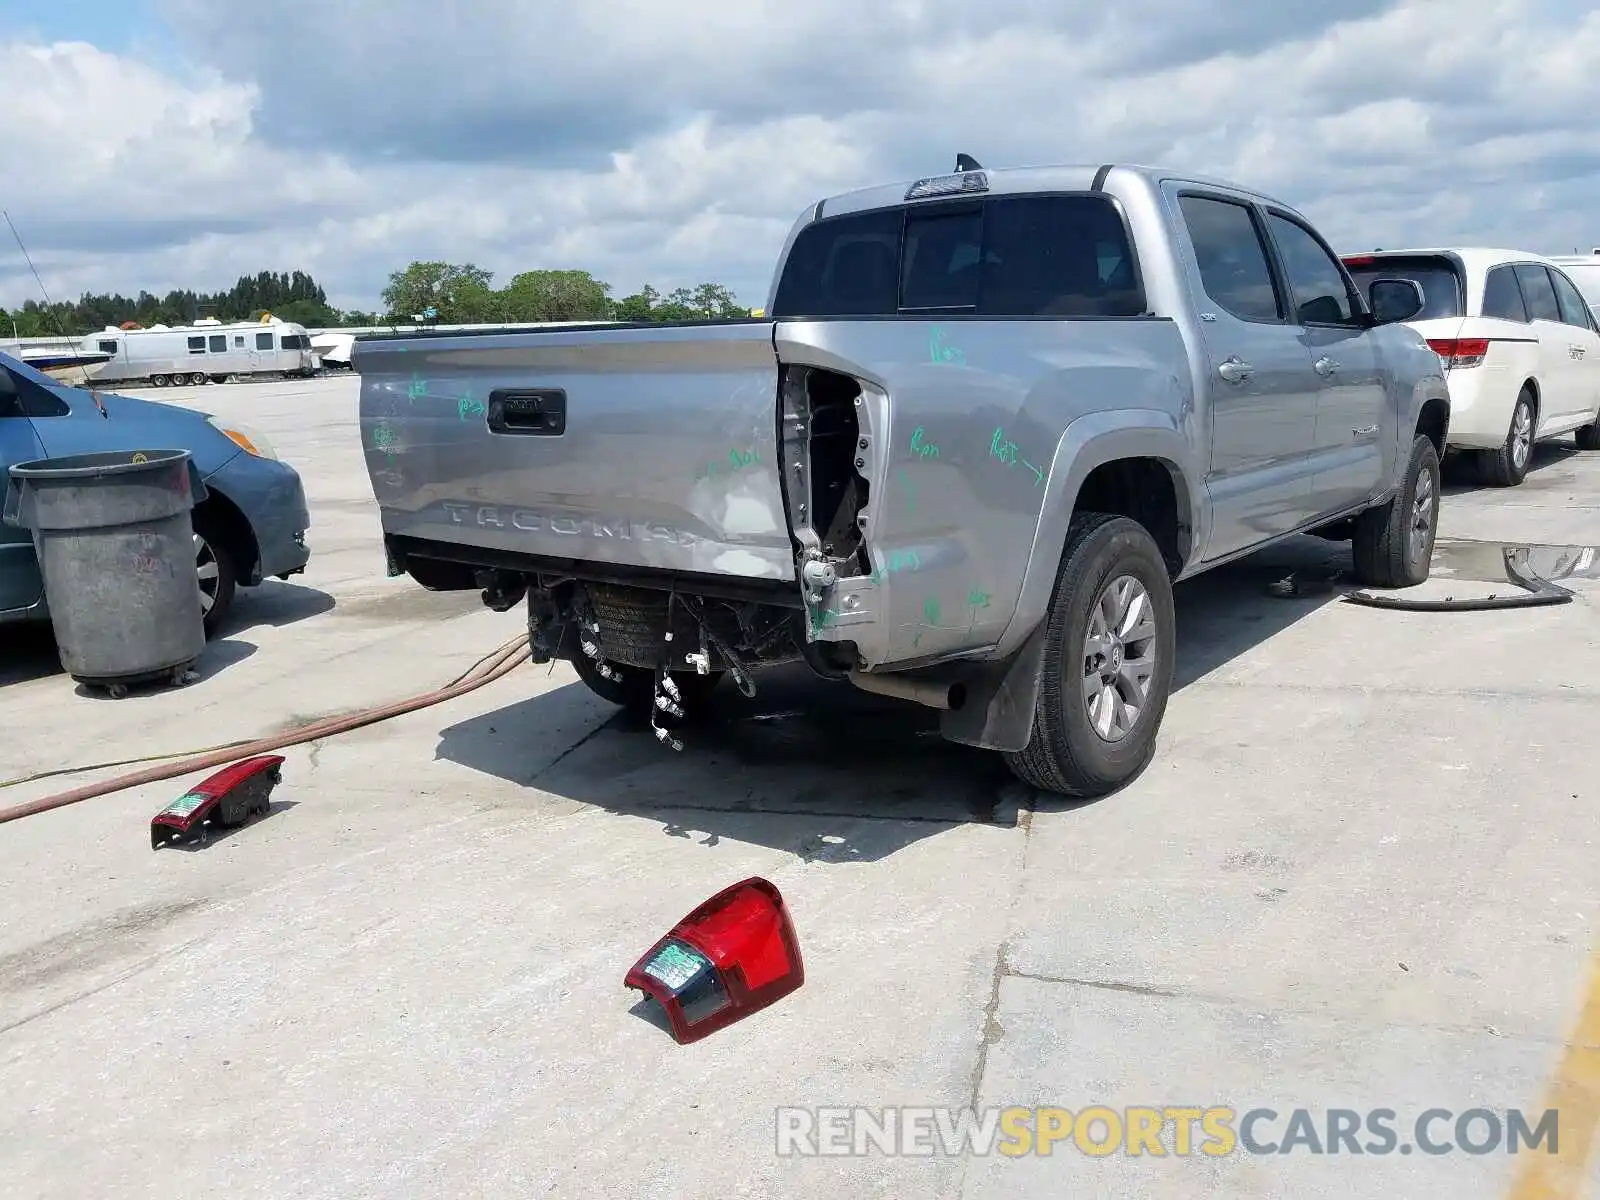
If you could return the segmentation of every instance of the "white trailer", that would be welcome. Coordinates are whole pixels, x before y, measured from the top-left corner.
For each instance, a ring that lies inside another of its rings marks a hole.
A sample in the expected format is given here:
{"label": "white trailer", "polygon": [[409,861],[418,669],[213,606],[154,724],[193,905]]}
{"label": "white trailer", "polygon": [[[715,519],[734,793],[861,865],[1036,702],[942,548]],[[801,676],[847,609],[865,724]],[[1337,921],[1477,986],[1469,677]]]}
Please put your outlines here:
{"label": "white trailer", "polygon": [[229,377],[265,375],[311,375],[321,366],[303,326],[273,318],[264,321],[224,324],[215,320],[203,320],[191,326],[173,327],[158,326],[143,330],[124,330],[113,327],[85,337],[80,344],[82,351],[110,355],[95,377],[97,384],[147,380],[156,387],[222,382]]}

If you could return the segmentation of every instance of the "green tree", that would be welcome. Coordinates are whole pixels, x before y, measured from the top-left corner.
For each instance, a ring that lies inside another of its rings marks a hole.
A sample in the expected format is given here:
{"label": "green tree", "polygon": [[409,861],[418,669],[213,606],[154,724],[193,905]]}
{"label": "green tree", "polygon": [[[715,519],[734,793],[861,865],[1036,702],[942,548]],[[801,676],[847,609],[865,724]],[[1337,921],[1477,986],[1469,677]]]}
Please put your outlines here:
{"label": "green tree", "polygon": [[63,331],[71,338],[132,322],[144,328],[157,324],[183,325],[203,316],[225,321],[246,320],[263,311],[310,325],[322,325],[333,319],[334,311],[327,305],[325,292],[308,273],[297,270],[289,272],[263,271],[254,276],[241,276],[231,288],[213,294],[178,288],[160,297],[142,289],[136,296],[84,293],[77,301],[60,302],[48,307],[30,299],[6,318],[3,336],[11,336],[10,321],[15,318],[17,335],[25,337],[59,336]]}
{"label": "green tree", "polygon": [[398,324],[408,324],[431,307],[437,309],[437,323],[468,323],[499,318],[491,314],[498,305],[491,284],[493,273],[470,263],[459,265],[438,261],[413,261],[407,268],[392,273],[381,295],[388,319]]}
{"label": "green tree", "polygon": [[694,288],[680,287],[663,297],[652,285],[645,285],[639,292],[615,301],[612,316],[623,321],[665,321],[707,319],[731,319],[748,317],[749,309],[739,304],[731,290],[720,284],[703,283]]}
{"label": "green tree", "polygon": [[608,285],[592,277],[588,272],[579,270],[529,270],[514,276],[500,292],[502,319],[513,322],[568,321],[603,319],[610,315],[612,307]]}
{"label": "green tree", "polygon": [[265,312],[284,321],[298,323],[309,328],[326,328],[336,325],[339,319],[338,311],[322,301],[314,299],[299,299],[285,302],[272,307],[252,311],[247,319],[258,320]]}
{"label": "green tree", "polygon": [[617,300],[613,303],[612,318],[622,321],[639,322],[654,319],[655,310],[661,299],[660,295],[653,286],[646,284],[639,292]]}
{"label": "green tree", "polygon": [[[723,285],[708,282],[699,284],[682,302],[697,316],[712,319],[728,319],[749,317],[749,309],[741,306],[732,292]],[[678,296],[681,289],[673,295]]]}

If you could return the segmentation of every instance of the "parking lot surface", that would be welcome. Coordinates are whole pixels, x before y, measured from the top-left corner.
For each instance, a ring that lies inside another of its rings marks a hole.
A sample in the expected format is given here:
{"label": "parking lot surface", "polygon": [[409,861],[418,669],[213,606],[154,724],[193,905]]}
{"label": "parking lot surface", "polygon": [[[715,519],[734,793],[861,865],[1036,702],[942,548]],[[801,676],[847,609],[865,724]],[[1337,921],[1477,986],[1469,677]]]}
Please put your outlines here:
{"label": "parking lot surface", "polygon": [[[674,756],[586,691],[567,666],[531,667],[445,705],[289,751],[271,815],[192,852],[149,849],[148,819],[193,780],[154,784],[0,827],[0,1194],[22,1196],[1048,1197],[1052,1196],[1578,1197],[1600,1177],[1589,1149],[1600,1113],[1600,1001],[1594,976],[1600,705],[1600,569],[1563,581],[1579,595],[1564,607],[1466,613],[1379,612],[1338,601],[1347,547],[1305,538],[1179,587],[1179,678],[1152,767],[1122,794],[1081,806],[1027,792],[991,756],[937,740],[933,715],[783,671],[750,700],[726,688],[722,719]],[[520,631],[524,616],[387,577],[356,426],[356,380],[338,378],[148,392],[256,426],[303,475],[313,515],[308,573],[244,592],[193,686],[108,701],[80,692],[59,670],[48,637],[0,629],[1,777],[212,745],[435,688]],[[1067,1140],[1045,1154],[779,1156],[774,1108],[832,1105],[1272,1108],[1256,1140],[1280,1142],[1293,1109],[1395,1110],[1402,1137],[1426,1109],[1537,1112],[1561,1105],[1560,1153],[1086,1154]],[[658,935],[716,889],[758,873],[790,901],[806,962],[805,987],[772,1008],[686,1048],[639,1012],[621,976]],[[1522,488],[1448,487],[1431,596],[1505,593],[1487,577],[1502,544],[1600,544],[1600,455],[1577,455],[1568,441],[1541,449]],[[9,804],[111,773],[103,770],[0,789]],[[1293,569],[1301,595],[1268,594]]]}

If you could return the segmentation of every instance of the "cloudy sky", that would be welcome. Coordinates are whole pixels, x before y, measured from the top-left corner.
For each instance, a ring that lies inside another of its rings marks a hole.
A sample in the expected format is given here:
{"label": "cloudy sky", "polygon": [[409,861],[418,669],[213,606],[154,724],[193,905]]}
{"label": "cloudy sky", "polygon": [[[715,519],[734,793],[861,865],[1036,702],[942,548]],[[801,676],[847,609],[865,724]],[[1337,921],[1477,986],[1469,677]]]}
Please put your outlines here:
{"label": "cloudy sky", "polygon": [[[1224,175],[1272,192],[1307,212],[1343,250],[1422,243],[1494,243],[1560,254],[1600,244],[1600,13],[1589,0],[1227,0],[593,0],[585,5],[543,0],[277,0],[263,5],[197,0],[0,0],[0,194],[54,298],[107,290],[222,289],[244,271],[309,269],[341,307],[373,307],[389,272],[419,257],[478,262],[504,279],[530,267],[582,267],[622,292],[719,280],[752,306],[763,302],[775,253],[796,213],[824,194],[949,169],[960,150],[991,166],[1122,160]],[[0,307],[38,295],[8,230],[0,229]]]}

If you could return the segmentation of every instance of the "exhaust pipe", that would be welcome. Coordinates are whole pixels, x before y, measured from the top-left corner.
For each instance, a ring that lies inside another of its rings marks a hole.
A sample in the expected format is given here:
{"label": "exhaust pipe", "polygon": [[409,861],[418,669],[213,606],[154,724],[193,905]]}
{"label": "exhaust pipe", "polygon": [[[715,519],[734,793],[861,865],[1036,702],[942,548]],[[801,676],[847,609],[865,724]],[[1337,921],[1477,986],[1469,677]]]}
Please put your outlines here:
{"label": "exhaust pipe", "polygon": [[851,683],[863,691],[883,696],[905,700],[939,710],[953,711],[962,708],[966,698],[966,688],[962,682],[941,682],[909,679],[901,676],[872,674],[851,670],[848,676]]}

